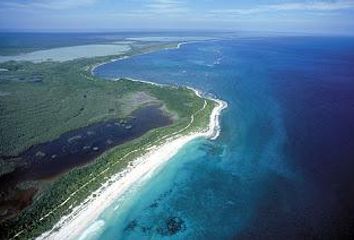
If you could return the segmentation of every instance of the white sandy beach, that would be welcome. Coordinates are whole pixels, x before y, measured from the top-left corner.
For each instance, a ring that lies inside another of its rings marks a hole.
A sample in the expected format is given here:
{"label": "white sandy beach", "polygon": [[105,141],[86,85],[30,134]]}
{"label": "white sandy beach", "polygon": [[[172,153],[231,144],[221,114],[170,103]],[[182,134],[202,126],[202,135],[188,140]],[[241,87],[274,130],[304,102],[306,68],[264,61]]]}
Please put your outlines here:
{"label": "white sandy beach", "polygon": [[124,195],[124,193],[141,179],[152,176],[154,172],[171,158],[186,144],[192,140],[201,137],[215,139],[218,135],[220,130],[219,121],[219,117],[223,109],[227,107],[227,103],[223,101],[214,99],[218,104],[212,111],[208,128],[203,131],[173,137],[173,139],[168,139],[164,144],[150,148],[148,153],[135,160],[131,166],[123,171],[115,175],[100,188],[91,195],[84,203],[73,209],[72,213],[64,217],[49,231],[42,234],[38,239],[50,239],[54,240],[71,239],[77,239],[83,232],[88,227],[98,218],[100,214],[118,198]]}
{"label": "white sandy beach", "polygon": [[135,37],[127,38],[127,40],[140,41],[156,41],[160,42],[179,41],[203,41],[207,40],[216,39],[212,37],[202,36],[186,36],[182,37],[174,36],[146,36],[144,37]]}

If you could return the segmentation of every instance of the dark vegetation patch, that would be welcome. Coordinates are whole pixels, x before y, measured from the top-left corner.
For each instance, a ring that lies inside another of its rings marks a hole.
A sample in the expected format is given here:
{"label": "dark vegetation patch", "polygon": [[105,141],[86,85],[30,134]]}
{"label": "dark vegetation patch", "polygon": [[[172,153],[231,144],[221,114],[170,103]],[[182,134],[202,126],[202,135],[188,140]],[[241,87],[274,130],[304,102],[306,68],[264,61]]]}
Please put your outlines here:
{"label": "dark vegetation patch", "polygon": [[174,216],[170,216],[157,223],[158,224],[156,226],[140,222],[136,219],[133,220],[128,223],[124,230],[128,232],[133,231],[139,231],[145,234],[146,235],[151,235],[158,234],[164,236],[171,236],[186,230],[186,226],[184,221],[179,217]]}
{"label": "dark vegetation patch", "polygon": [[177,233],[185,230],[186,229],[184,221],[180,218],[179,217],[169,216],[165,221],[163,225],[158,228],[157,227],[157,231],[160,235],[167,236],[171,236],[177,234]]}
{"label": "dark vegetation patch", "polygon": [[[15,158],[21,158],[22,164],[6,174],[0,176],[0,208],[4,208],[21,210],[31,203],[31,197],[18,208],[15,194],[23,190],[18,189],[17,185],[27,181],[52,179],[76,167],[84,166],[95,159],[105,151],[118,145],[136,138],[142,135],[152,129],[169,125],[173,122],[160,110],[158,106],[147,106],[133,112],[132,116],[127,119],[114,120],[93,124],[61,135],[58,139],[33,146]],[[9,214],[4,214],[0,215],[0,221],[14,216],[9,210]]]}

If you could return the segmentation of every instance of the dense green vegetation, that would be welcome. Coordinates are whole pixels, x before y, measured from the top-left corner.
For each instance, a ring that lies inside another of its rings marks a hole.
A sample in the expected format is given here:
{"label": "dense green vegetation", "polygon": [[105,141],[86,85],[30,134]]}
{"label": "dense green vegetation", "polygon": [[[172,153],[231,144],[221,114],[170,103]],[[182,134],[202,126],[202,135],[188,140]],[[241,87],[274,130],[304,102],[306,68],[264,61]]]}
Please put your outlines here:
{"label": "dense green vegetation", "polygon": [[[9,70],[0,73],[0,155],[15,155],[32,145],[56,138],[62,133],[97,122],[114,118],[125,116],[138,107],[139,103],[133,100],[129,102],[129,95],[145,90],[141,87],[136,89],[136,84],[121,81],[115,82],[98,80],[90,76],[86,66],[91,66],[98,62],[109,60],[110,56],[91,59],[69,61],[61,63],[49,62],[38,64],[27,62],[9,62],[0,64],[0,68]],[[154,46],[150,46],[140,50],[135,47],[131,54],[153,50]]]}
{"label": "dense green vegetation", "polygon": [[[0,68],[4,68],[10,70],[0,74],[0,129],[1,133],[0,146],[0,155],[15,155],[34,144],[51,140],[63,133],[92,123],[126,116],[135,109],[149,103],[156,102],[163,103],[169,114],[177,115],[175,123],[167,127],[152,130],[141,137],[127,143],[118,146],[104,153],[88,166],[74,169],[50,183],[37,183],[41,190],[34,200],[33,204],[20,213],[16,218],[0,223],[0,239],[25,239],[32,238],[51,228],[64,214],[68,214],[71,210],[89,196],[113,175],[127,166],[129,162],[145,152],[150,146],[162,143],[168,138],[175,137],[175,133],[184,134],[207,126],[210,114],[215,105],[213,101],[199,98],[191,90],[180,87],[162,87],[123,79],[115,82],[102,80],[91,76],[87,66],[92,66],[98,62],[109,60],[109,56],[104,58],[84,59],[60,63],[48,62],[36,64],[26,62],[20,63],[11,62],[0,64]],[[135,53],[153,50],[154,46],[147,49],[134,49]],[[137,101],[135,96],[144,93],[144,99]],[[190,124],[192,115],[194,115],[194,122]],[[203,110],[205,100],[208,104]]]}

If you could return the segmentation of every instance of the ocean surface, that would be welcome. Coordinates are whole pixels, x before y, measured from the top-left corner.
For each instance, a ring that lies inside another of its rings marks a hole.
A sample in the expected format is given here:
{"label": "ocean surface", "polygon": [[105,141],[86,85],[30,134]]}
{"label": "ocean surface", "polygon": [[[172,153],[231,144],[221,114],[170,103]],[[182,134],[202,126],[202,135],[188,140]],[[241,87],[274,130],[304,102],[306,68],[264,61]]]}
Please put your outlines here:
{"label": "ocean surface", "polygon": [[145,183],[135,187],[123,198],[119,199],[100,216],[82,235],[82,239],[301,239],[353,239],[354,217],[354,38],[338,37],[256,37],[230,40],[210,41],[187,44],[178,49],[161,51],[107,64],[96,69],[95,74],[106,78],[129,77],[161,83],[192,86],[229,102],[229,108],[222,113],[221,133],[218,139],[214,141],[199,139],[190,143]]}

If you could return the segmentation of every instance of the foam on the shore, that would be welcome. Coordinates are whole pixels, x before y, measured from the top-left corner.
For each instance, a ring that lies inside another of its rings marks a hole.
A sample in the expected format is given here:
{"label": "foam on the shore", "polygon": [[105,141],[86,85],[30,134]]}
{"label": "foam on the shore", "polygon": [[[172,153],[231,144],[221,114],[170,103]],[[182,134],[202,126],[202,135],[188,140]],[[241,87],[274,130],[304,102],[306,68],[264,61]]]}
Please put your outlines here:
{"label": "foam on the shore", "polygon": [[214,39],[216,38],[213,38],[205,36],[186,36],[182,37],[172,36],[162,36],[164,37],[158,36],[147,36],[143,37],[135,37],[127,38],[127,40],[140,41],[156,41],[160,42],[179,41],[204,41]]}
{"label": "foam on the shore", "polygon": [[222,110],[227,107],[226,102],[216,99],[213,100],[218,104],[212,111],[208,127],[203,131],[190,133],[186,135],[178,136],[168,140],[161,145],[152,147],[147,153],[133,161],[131,166],[113,176],[101,187],[97,190],[87,199],[81,204],[73,209],[71,214],[62,217],[60,221],[49,231],[42,234],[38,239],[51,239],[55,240],[70,239],[76,239],[92,224],[97,220],[100,214],[118,198],[123,196],[130,188],[140,182],[149,178],[154,175],[155,171],[170,159],[186,144],[194,139],[202,137],[214,139],[219,135],[220,130],[219,121],[219,117]]}
{"label": "foam on the shore", "polygon": [[103,228],[105,224],[105,221],[101,220],[97,220],[86,229],[81,235],[78,239],[79,240],[84,240],[96,236],[100,233]]}

